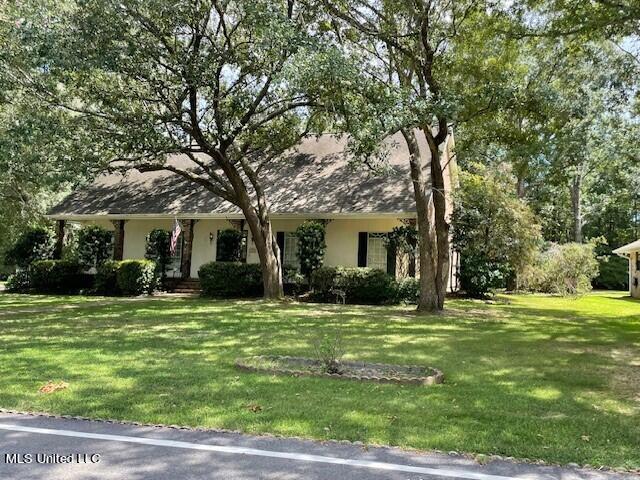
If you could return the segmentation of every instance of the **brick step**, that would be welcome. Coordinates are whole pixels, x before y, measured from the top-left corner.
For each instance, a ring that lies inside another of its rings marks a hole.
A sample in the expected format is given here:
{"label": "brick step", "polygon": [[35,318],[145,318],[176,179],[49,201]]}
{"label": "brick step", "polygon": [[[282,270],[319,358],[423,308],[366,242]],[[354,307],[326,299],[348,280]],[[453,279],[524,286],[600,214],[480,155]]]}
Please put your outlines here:
{"label": "brick step", "polygon": [[202,292],[198,289],[187,289],[177,288],[171,291],[173,292],[172,293],[194,294],[199,294]]}
{"label": "brick step", "polygon": [[171,290],[175,293],[198,294],[200,293],[200,283],[199,279],[195,278],[190,278],[188,279],[181,279],[176,282],[174,288]]}

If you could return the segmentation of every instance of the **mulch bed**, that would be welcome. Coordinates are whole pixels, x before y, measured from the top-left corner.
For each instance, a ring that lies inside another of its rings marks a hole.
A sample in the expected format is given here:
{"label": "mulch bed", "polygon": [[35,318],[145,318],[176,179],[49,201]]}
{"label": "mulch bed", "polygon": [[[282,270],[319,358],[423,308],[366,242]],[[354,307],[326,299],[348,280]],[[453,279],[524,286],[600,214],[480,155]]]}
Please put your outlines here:
{"label": "mulch bed", "polygon": [[439,370],[434,368],[414,365],[396,365],[361,362],[340,362],[341,373],[327,373],[319,361],[306,358],[282,356],[254,356],[236,360],[235,366],[241,370],[266,373],[299,376],[328,377],[328,378],[389,383],[420,385],[431,385],[443,383],[445,375]]}

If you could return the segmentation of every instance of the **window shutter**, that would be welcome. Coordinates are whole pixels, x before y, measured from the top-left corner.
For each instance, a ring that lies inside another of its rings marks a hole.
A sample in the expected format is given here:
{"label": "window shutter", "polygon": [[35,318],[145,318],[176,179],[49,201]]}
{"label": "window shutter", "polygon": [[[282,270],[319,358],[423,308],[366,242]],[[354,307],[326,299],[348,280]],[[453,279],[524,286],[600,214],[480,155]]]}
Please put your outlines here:
{"label": "window shutter", "polygon": [[395,246],[389,244],[387,248],[387,273],[395,278],[396,274],[396,263],[397,251]]}
{"label": "window shutter", "polygon": [[368,232],[359,232],[358,251],[358,264],[357,262],[358,267],[367,267],[367,259],[368,237]]}
{"label": "window shutter", "polygon": [[284,255],[285,239],[285,232],[284,232],[278,231],[280,232],[276,232],[276,241],[278,246],[280,250],[280,263],[282,266],[283,262]]}
{"label": "window shutter", "polygon": [[219,240],[220,234],[220,230],[217,230],[216,241],[216,254],[215,261],[217,262],[221,261],[220,246]]}

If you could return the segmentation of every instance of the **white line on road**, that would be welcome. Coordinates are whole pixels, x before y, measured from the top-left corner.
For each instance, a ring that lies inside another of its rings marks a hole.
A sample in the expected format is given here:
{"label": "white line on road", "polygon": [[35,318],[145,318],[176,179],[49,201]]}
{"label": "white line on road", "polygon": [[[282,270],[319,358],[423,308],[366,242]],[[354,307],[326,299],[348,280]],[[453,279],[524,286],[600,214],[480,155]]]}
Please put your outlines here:
{"label": "white line on road", "polygon": [[463,479],[480,480],[516,480],[515,477],[510,477],[459,470],[421,467],[363,460],[350,459],[297,453],[270,451],[243,447],[200,444],[187,442],[152,438],[93,433],[76,431],[38,428],[0,423],[0,430],[16,431],[29,433],[70,437],[110,441],[176,448],[265,457],[348,466],[381,470],[423,474]]}

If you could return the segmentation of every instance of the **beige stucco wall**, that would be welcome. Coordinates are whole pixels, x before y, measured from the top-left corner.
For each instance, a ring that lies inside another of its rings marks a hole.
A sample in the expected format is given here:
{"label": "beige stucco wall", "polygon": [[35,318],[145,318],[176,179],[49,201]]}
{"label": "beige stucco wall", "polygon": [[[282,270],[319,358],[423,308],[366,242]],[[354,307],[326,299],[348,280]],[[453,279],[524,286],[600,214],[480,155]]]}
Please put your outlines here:
{"label": "beige stucco wall", "polygon": [[[331,219],[326,228],[326,238],[327,248],[325,258],[325,265],[332,266],[357,266],[358,254],[358,232],[368,232],[375,233],[390,232],[393,228],[402,224],[399,218],[391,217],[381,218]],[[232,228],[232,224],[224,219],[198,219],[194,227],[194,231],[191,273],[191,277],[196,278],[198,269],[204,264],[215,260],[217,231],[223,229]],[[126,259],[133,259],[144,258],[147,235],[154,229],[159,228],[171,230],[173,226],[173,219],[132,219],[125,222],[124,252],[122,256]],[[305,219],[272,219],[272,227],[274,232],[293,232]],[[246,260],[250,263],[259,263],[257,251],[249,233],[249,241]],[[80,223],[98,225],[111,230],[115,229],[109,220],[93,220]]]}

